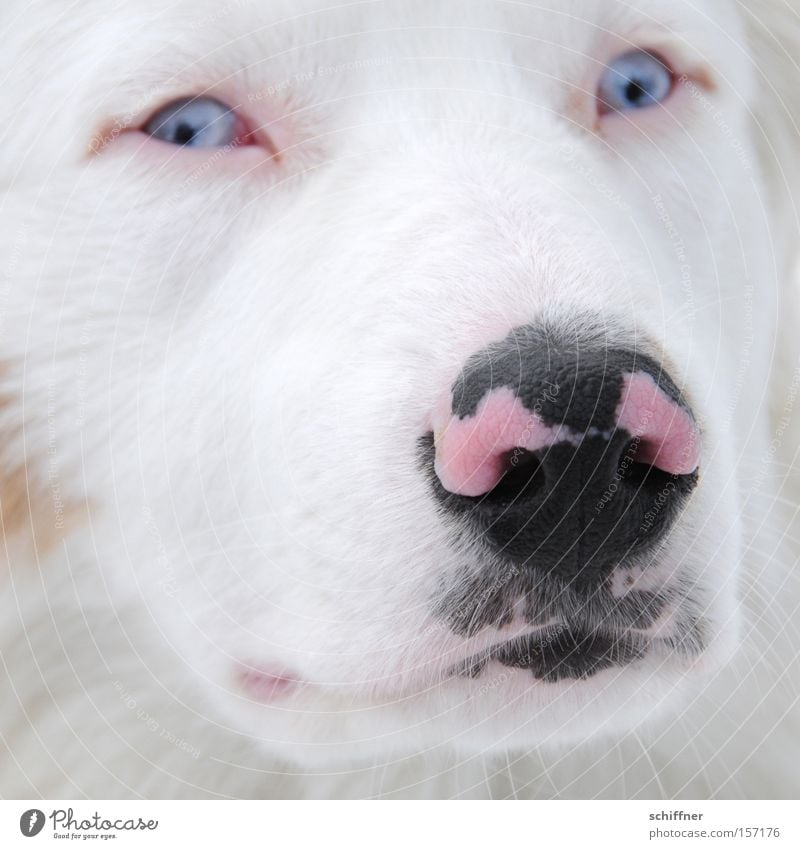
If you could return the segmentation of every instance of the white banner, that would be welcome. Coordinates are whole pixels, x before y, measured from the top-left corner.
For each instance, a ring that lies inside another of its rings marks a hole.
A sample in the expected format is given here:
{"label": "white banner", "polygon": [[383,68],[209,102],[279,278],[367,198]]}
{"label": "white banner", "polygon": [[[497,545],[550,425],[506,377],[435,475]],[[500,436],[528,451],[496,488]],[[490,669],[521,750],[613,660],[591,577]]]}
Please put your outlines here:
{"label": "white banner", "polygon": [[794,802],[586,802],[482,801],[436,802],[134,801],[0,802],[0,847],[10,847],[92,842],[134,847],[273,847],[357,847],[410,849],[451,846],[492,848],[503,845],[637,849],[648,846],[776,847],[800,847],[800,805]]}

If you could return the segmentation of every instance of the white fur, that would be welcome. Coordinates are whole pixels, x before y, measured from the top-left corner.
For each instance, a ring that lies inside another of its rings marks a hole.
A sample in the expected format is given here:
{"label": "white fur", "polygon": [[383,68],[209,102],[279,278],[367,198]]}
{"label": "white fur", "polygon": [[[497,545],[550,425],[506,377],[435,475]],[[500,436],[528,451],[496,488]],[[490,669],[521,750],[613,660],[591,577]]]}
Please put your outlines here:
{"label": "white fur", "polygon": [[[32,518],[5,532],[3,597],[0,792],[5,796],[573,796],[797,796],[798,720],[797,433],[798,360],[794,274],[798,23],[795,3],[639,0],[634,5],[577,0],[530,4],[417,2],[344,5],[236,0],[84,2],[78,11],[51,0],[6,0],[3,10],[0,323],[2,468],[25,468]],[[572,685],[534,685],[522,671],[441,683],[441,669],[474,650],[431,618],[428,601],[442,583],[455,582],[469,553],[454,546],[417,464],[416,444],[430,411],[470,353],[541,316],[573,326],[589,313],[617,340],[654,339],[705,431],[701,483],[661,557],[660,574],[681,574],[709,624],[710,648],[692,665],[664,655]],[[173,97],[209,91],[264,123],[283,156],[277,164],[251,148],[220,154],[169,149],[132,131]],[[658,50],[692,76],[661,109],[595,123],[593,92],[602,66],[633,44]],[[272,705],[257,704],[236,683],[237,661],[298,670],[306,684]]]}

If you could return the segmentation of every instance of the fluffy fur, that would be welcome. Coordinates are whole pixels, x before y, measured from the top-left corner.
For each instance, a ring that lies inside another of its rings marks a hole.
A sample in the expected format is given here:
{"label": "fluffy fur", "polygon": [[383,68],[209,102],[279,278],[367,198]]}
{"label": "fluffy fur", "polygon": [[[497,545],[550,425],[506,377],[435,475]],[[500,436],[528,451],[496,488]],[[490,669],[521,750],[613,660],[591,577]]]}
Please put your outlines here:
{"label": "fluffy fur", "polygon": [[[23,797],[375,796],[796,797],[798,729],[797,408],[800,379],[795,280],[799,14],[795,2],[733,0],[517,3],[393,2],[348,5],[246,0],[83,2],[77,10],[52,0],[5,0],[3,10],[0,299],[3,579],[0,794]],[[466,653],[464,639],[432,619],[430,600],[480,566],[477,549],[455,543],[433,500],[415,449],[431,411],[470,354],[537,318],[606,335],[615,345],[649,339],[692,404],[704,431],[701,483],[655,566],[657,574],[677,574],[708,620],[710,647],[694,664],[661,656],[572,685],[538,685],[509,669],[473,680],[441,681],[442,668]],[[148,139],[136,129],[169,99],[204,92],[240,108],[270,141],[241,149],[189,152]],[[633,45],[659,51],[682,76],[669,102],[634,116],[597,117],[593,95],[603,66]],[[263,704],[243,685],[242,664],[303,683]]]}

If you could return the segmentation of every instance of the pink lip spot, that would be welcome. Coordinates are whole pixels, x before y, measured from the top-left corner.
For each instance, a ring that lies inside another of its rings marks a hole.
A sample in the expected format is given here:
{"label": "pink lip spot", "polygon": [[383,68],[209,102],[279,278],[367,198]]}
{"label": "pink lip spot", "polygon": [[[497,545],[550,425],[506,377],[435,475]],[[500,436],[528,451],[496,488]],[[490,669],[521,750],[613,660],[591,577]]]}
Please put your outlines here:
{"label": "pink lip spot", "polygon": [[238,679],[242,687],[250,696],[258,701],[267,703],[286,695],[298,686],[301,681],[293,674],[279,668],[254,667],[242,665],[239,670]]}

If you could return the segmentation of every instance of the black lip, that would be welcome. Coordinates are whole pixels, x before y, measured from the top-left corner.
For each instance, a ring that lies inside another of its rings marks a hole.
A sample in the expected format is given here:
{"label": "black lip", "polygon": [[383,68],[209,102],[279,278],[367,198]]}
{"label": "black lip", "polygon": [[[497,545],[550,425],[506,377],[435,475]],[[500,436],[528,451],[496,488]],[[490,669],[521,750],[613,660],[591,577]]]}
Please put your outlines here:
{"label": "black lip", "polygon": [[453,670],[454,674],[477,677],[491,660],[508,667],[529,670],[536,679],[552,682],[568,679],[586,679],[604,669],[625,666],[645,655],[647,644],[645,639],[631,635],[613,635],[601,632],[584,632],[565,625],[543,629],[499,644],[469,659],[457,669]]}

